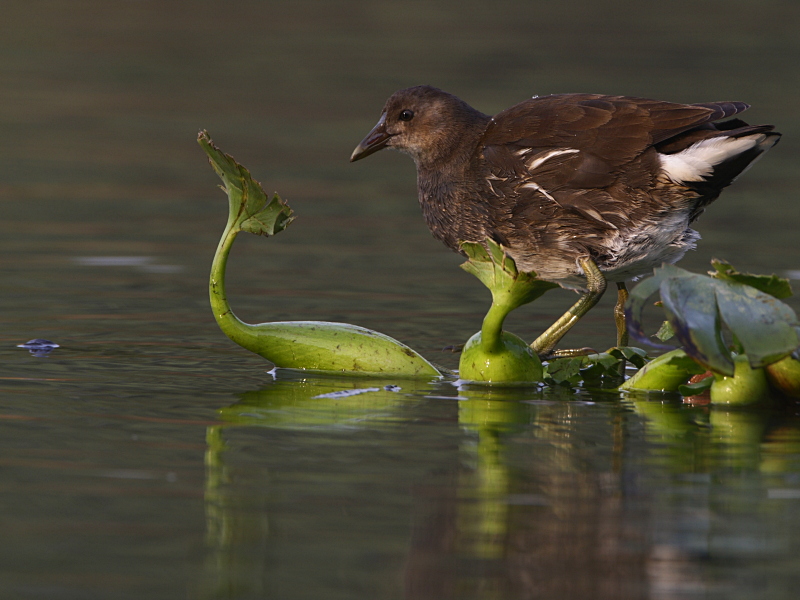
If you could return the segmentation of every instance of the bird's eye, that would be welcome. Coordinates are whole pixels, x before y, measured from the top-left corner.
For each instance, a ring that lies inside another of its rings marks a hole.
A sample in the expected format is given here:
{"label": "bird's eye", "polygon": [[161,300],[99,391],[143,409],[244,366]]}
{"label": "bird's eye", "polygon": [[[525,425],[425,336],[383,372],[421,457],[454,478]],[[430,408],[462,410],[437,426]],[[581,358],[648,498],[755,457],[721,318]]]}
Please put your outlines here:
{"label": "bird's eye", "polygon": [[414,112],[410,110],[406,109],[402,111],[401,111],[399,115],[399,120],[404,121],[408,121],[412,120],[414,116]]}

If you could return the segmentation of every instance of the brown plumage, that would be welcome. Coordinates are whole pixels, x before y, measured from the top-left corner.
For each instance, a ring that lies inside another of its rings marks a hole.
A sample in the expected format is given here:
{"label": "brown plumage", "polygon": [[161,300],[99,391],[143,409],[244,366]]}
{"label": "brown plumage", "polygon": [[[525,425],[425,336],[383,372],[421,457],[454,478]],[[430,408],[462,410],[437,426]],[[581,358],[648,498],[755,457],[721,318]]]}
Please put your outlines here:
{"label": "brown plumage", "polygon": [[567,288],[586,288],[582,260],[591,259],[608,280],[620,282],[646,273],[663,262],[674,263],[693,247],[699,235],[688,226],[712,200],[762,153],[774,145],[781,136],[769,125],[750,126],[738,119],[720,122],[749,108],[743,102],[716,102],[687,105],[637,98],[591,94],[562,94],[529,99],[492,117],[475,110],[457,97],[427,85],[397,91],[386,103],[379,122],[355,150],[350,160],[357,160],[388,146],[410,154],[417,165],[419,200],[427,223],[434,236],[458,252],[460,241],[483,241],[489,237],[500,243],[522,271],[532,271]]}

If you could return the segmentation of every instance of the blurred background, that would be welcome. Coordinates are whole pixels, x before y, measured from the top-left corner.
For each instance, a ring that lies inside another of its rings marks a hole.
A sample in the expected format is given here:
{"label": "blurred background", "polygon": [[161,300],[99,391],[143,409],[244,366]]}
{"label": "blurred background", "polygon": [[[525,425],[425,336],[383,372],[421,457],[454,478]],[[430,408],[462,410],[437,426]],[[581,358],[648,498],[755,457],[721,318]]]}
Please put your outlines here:
{"label": "blurred background", "polygon": [[[434,84],[490,115],[534,95],[568,92],[623,94],[680,102],[739,100],[752,104],[744,120],[776,125],[784,140],[708,209],[696,226],[704,238],[681,265],[701,273],[716,256],[743,270],[800,278],[798,182],[800,178],[799,3],[793,0],[621,1],[531,0],[459,1],[230,0],[4,0],[0,17],[0,424],[0,522],[14,541],[1,552],[4,596],[21,598],[196,597],[198,573],[214,571],[216,597],[302,598],[403,597],[452,597],[429,582],[472,570],[469,560],[454,570],[426,541],[426,522],[454,524],[458,474],[469,462],[456,424],[458,404],[431,404],[431,398],[457,396],[456,390],[425,388],[410,399],[428,408],[397,417],[402,424],[427,423],[428,431],[363,432],[358,454],[341,440],[309,447],[292,433],[275,440],[248,427],[222,441],[218,409],[272,388],[264,360],[234,346],[219,332],[208,307],[208,269],[226,218],[227,201],[195,138],[201,129],[294,208],[297,220],[276,239],[240,236],[230,258],[228,294],[236,313],[248,322],[301,319],[356,323],[396,337],[435,361],[455,368],[459,357],[440,351],[477,331],[490,299],[487,290],[457,266],[463,260],[430,236],[417,205],[414,163],[390,151],[350,165],[350,152],[376,122],[385,99],[398,88]],[[694,571],[680,588],[669,543],[656,569],[636,552],[635,573],[616,573],[631,586],[600,585],[631,534],[624,522],[639,515],[644,540],[687,538],[698,512],[680,513],[673,538],[662,521],[652,526],[653,505],[606,503],[604,492],[630,482],[618,453],[625,410],[564,403],[555,416],[539,415],[551,433],[553,458],[533,474],[525,457],[532,440],[514,446],[512,464],[525,473],[525,507],[550,498],[567,507],[565,522],[584,519],[597,547],[551,531],[511,540],[520,573],[544,538],[557,547],[573,539],[574,556],[587,557],[585,587],[533,589],[522,575],[512,578],[519,597],[709,597],[709,578]],[[348,461],[368,461],[378,494],[374,510],[319,491],[313,484]],[[558,289],[509,317],[508,329],[531,340],[576,298]],[[614,342],[611,293],[566,339],[570,345],[606,348]],[[260,574],[264,555],[280,567],[270,585],[238,587],[220,575],[225,560]],[[245,539],[234,553],[208,554],[236,519]],[[63,346],[41,359],[15,345],[43,337]],[[303,546],[322,532],[357,540],[362,546]],[[794,580],[787,562],[768,598],[781,598]],[[748,598],[773,572],[766,567],[740,588]],[[771,521],[763,531],[798,532],[797,518]],[[698,458],[692,454],[664,471],[696,472]],[[224,447],[242,486],[220,466]],[[408,535],[425,552],[405,559]],[[620,544],[612,554],[598,551],[607,535]],[[730,519],[751,533],[751,512]],[[465,597],[498,598],[476,584]],[[293,483],[275,496],[264,481]],[[778,552],[788,562],[797,542],[787,542]],[[403,439],[415,439],[415,454],[402,454]],[[219,501],[220,479],[236,489]],[[580,481],[564,477],[564,457]],[[717,584],[732,574],[711,568]],[[645,572],[657,579],[645,595]],[[539,566],[539,580],[557,567]],[[416,501],[402,495],[414,484]],[[318,552],[304,568],[309,547]],[[405,588],[398,572],[406,564]]]}
{"label": "blurred background", "polygon": [[[216,143],[251,170],[269,192],[279,191],[299,216],[288,233],[272,240],[239,240],[231,262],[230,285],[234,306],[245,320],[308,319],[342,320],[373,327],[427,350],[462,341],[477,329],[489,295],[472,277],[455,268],[462,260],[431,238],[417,205],[414,163],[398,153],[383,153],[363,163],[348,164],[350,152],[377,119],[385,99],[397,89],[426,82],[450,91],[491,115],[530,96],[566,92],[593,92],[642,96],[680,102],[740,99],[753,105],[744,118],[753,123],[774,123],[786,135],[780,145],[722,196],[697,223],[704,241],[683,263],[687,268],[705,270],[711,257],[727,258],[740,268],[769,273],[800,269],[795,233],[800,213],[794,194],[798,175],[798,42],[794,27],[800,6],[790,1],[667,2],[385,2],[297,1],[283,2],[16,1],[5,3],[0,51],[2,85],[0,189],[4,332],[8,339],[57,336],[65,318],[147,309],[149,321],[180,308],[180,320],[192,321],[188,335],[218,336],[206,309],[206,271],[225,216],[225,200],[195,140],[198,130],[207,129]],[[513,331],[531,338],[575,299],[563,290],[512,316]],[[601,307],[572,336],[574,342],[611,343],[609,322]],[[118,262],[87,264],[81,257],[118,257]],[[98,319],[86,318],[80,328],[93,328]]]}

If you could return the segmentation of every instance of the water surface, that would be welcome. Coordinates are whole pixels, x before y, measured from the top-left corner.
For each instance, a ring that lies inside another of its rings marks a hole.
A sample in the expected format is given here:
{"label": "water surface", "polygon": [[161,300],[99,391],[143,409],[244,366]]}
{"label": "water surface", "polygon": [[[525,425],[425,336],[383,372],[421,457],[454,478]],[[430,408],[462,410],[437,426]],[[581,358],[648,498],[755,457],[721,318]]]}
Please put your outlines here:
{"label": "water surface", "polygon": [[[458,356],[440,351],[477,331],[489,295],[426,230],[416,204],[413,164],[405,157],[384,152],[351,166],[349,153],[375,122],[384,99],[397,88],[427,82],[456,93],[485,112],[496,112],[533,94],[584,91],[650,96],[679,101],[743,100],[754,104],[746,119],[778,124],[786,139],[713,204],[697,225],[704,241],[681,265],[702,272],[712,256],[727,259],[741,269],[797,275],[798,171],[797,6],[790,2],[680,2],[651,7],[631,2],[273,2],[11,2],[6,3],[0,40],[0,274],[0,520],[8,542],[0,553],[0,596],[11,598],[483,598],[794,598],[798,585],[800,533],[800,428],[796,409],[733,412],[680,405],[676,400],[526,389],[506,392],[456,388],[451,382],[367,381],[279,372],[222,337],[207,306],[207,275],[228,205],[195,139],[200,128],[293,206],[299,219],[276,239],[239,237],[231,256],[228,297],[245,321],[312,319],[356,323],[395,336],[434,361],[455,368]],[[557,290],[511,317],[508,329],[530,340],[575,299]],[[570,344],[605,348],[614,341],[610,297],[567,338]],[[62,346],[42,358],[16,346],[36,337]]]}

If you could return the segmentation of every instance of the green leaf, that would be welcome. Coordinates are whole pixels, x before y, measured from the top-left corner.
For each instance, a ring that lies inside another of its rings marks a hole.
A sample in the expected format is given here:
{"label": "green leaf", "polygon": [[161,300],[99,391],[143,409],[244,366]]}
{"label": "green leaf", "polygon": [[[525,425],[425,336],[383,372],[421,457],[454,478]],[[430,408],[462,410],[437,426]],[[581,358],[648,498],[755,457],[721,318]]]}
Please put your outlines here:
{"label": "green leaf", "polygon": [[778,299],[782,299],[790,297],[793,293],[789,280],[775,275],[759,275],[739,272],[735,270],[733,266],[726,262],[716,259],[712,259],[711,263],[715,270],[708,273],[716,279],[745,284],[772,296]]}
{"label": "green leaf", "polygon": [[701,394],[710,389],[715,380],[714,376],[709,376],[695,383],[691,383],[679,386],[678,391],[683,397],[697,395]]}
{"label": "green leaf", "polygon": [[656,342],[645,332],[643,327],[645,310],[650,304],[651,297],[659,291],[661,284],[666,278],[686,275],[691,273],[670,265],[654,270],[654,276],[644,280],[631,290],[625,309],[627,323],[630,336],[633,340],[662,349],[671,349],[673,346]]}
{"label": "green leaf", "polygon": [[575,357],[565,357],[552,360],[545,366],[545,383],[552,385],[565,385],[574,386],[582,381],[591,385],[595,385],[604,381],[615,380],[619,382],[621,375],[620,366],[625,359],[643,366],[645,353],[642,349],[628,347],[612,349],[608,352]]}
{"label": "green leaf", "polygon": [[648,360],[646,351],[640,348],[627,346],[619,347],[609,350],[609,354],[618,358],[626,360],[632,363],[637,368],[641,368],[646,364]]}
{"label": "green leaf", "polygon": [[265,207],[245,220],[241,224],[241,230],[258,235],[271,236],[285,229],[294,218],[291,209],[287,212],[287,206],[276,193]]}
{"label": "green leaf", "polygon": [[693,375],[705,372],[706,368],[700,365],[682,349],[675,349],[656,358],[648,363],[620,386],[621,390],[633,391],[637,390],[646,391],[677,391],[680,386],[685,384]]}
{"label": "green leaf", "polygon": [[468,261],[460,265],[462,269],[474,275],[491,291],[494,303],[503,307],[506,314],[517,307],[533,301],[551,289],[559,287],[557,284],[539,279],[534,272],[519,272],[513,259],[505,253],[501,246],[492,240],[487,238],[484,244],[469,242],[463,242],[459,245],[468,257]]}
{"label": "green leaf", "polygon": [[781,302],[771,295],[744,284],[732,281],[716,281],[716,300],[721,317],[741,345],[753,368],[761,367],[777,361],[788,355],[797,348],[800,342],[795,328],[798,323],[796,314],[789,306]]}
{"label": "green leaf", "polygon": [[545,367],[544,377],[544,381],[550,385],[560,385],[573,386],[578,384],[581,380],[580,369],[586,364],[586,357],[565,357],[549,361]]}
{"label": "green leaf", "polygon": [[721,334],[721,322],[717,304],[714,282],[708,277],[686,273],[688,275],[665,279],[660,286],[661,297],[667,317],[675,332],[676,337],[690,356],[700,363],[717,372],[729,375],[733,374],[733,362]]}
{"label": "green leaf", "polygon": [[[631,331],[635,339],[647,339],[641,327],[642,313],[647,300],[657,285],[669,325],[663,325],[656,337],[664,340],[672,333],[691,355],[699,362],[715,372],[730,376],[734,371],[729,349],[723,339],[723,325],[727,327],[734,341],[748,356],[754,369],[778,360],[795,350],[800,343],[797,318],[793,310],[775,297],[787,294],[786,282],[775,277],[752,276],[738,273],[729,265],[720,261],[713,261],[717,276],[713,278],[695,274],[670,266],[655,270],[654,277],[643,282],[631,292],[632,301],[628,308],[632,322]],[[750,281],[766,288],[768,293],[743,282]]]}
{"label": "green leaf", "polygon": [[655,337],[661,341],[667,341],[675,336],[675,332],[670,322],[665,320],[662,324],[658,331],[656,332]]}
{"label": "green leaf", "polygon": [[598,383],[600,380],[608,378],[618,380],[622,377],[620,366],[622,362],[622,358],[611,353],[600,353],[585,357],[586,362],[584,367],[580,369],[580,373],[584,381],[589,384]]}
{"label": "green leaf", "polygon": [[229,199],[229,226],[238,231],[245,231],[259,235],[273,235],[282,231],[294,220],[293,210],[275,194],[271,200],[264,191],[260,183],[253,179],[248,170],[236,162],[233,158],[216,147],[206,131],[201,131],[198,137],[198,142],[208,156],[211,166],[224,183],[223,188]]}

